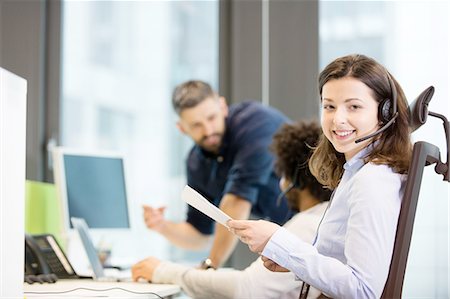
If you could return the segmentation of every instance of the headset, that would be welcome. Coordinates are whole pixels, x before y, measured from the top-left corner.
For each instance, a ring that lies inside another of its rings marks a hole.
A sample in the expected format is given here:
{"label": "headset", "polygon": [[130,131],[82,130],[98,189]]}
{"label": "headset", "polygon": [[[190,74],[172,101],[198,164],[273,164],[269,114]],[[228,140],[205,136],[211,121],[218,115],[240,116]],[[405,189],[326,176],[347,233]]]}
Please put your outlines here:
{"label": "headset", "polygon": [[355,143],[359,143],[366,140],[371,138],[383,132],[391,126],[395,121],[398,116],[397,105],[397,90],[394,82],[389,73],[386,70],[387,77],[390,87],[392,99],[387,98],[380,102],[378,108],[378,119],[383,125],[382,127],[373,133],[361,138],[355,140]]}
{"label": "headset", "polygon": [[301,188],[300,187],[298,180],[299,172],[302,167],[302,165],[303,163],[298,162],[296,166],[294,174],[291,182],[284,191],[281,192],[278,196],[276,200],[276,204],[278,208],[279,207],[281,203],[282,198],[288,193],[295,187]]}

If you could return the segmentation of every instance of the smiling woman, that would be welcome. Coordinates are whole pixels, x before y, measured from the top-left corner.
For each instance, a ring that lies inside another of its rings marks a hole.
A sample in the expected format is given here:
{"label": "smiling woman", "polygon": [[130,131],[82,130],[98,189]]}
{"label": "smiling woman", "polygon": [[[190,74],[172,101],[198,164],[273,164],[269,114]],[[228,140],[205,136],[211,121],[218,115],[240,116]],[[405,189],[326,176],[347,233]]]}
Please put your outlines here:
{"label": "smiling woman", "polygon": [[324,134],[338,152],[344,153],[346,160],[351,159],[355,154],[368,145],[371,141],[370,139],[356,144],[355,140],[368,135],[374,132],[379,128],[380,122],[378,119],[378,104],[374,97],[370,88],[356,78],[350,77],[343,77],[345,78],[330,80],[324,85],[322,91],[322,126]]}
{"label": "smiling woman", "polygon": [[[333,60],[319,75],[319,87],[322,105],[322,136],[309,161],[311,173],[323,184],[334,191],[331,203],[321,222],[313,245],[295,236],[276,224],[262,220],[256,221],[231,220],[228,225],[252,250],[265,256],[265,266],[271,271],[291,271],[304,281],[300,298],[305,298],[311,286],[321,291],[324,296],[335,298],[380,298],[389,270],[402,196],[412,150],[408,118],[408,106],[401,87],[382,65],[365,55],[349,55]],[[379,107],[384,107],[386,101],[397,104],[397,109],[390,108],[388,120],[379,114]],[[386,123],[384,130],[377,130]],[[356,142],[363,137],[364,142]],[[395,117],[397,122],[390,122]],[[365,138],[369,134],[373,138]]]}
{"label": "smiling woman", "polygon": [[[375,58],[381,63],[387,65],[401,83],[410,104],[424,88],[430,85],[435,87],[436,93],[430,106],[431,111],[449,111],[449,89],[450,71],[449,67],[450,11],[450,1],[319,1],[320,63],[321,69],[336,57],[351,53],[363,53]],[[449,243],[449,202],[450,190],[445,182],[436,180],[433,171],[425,169],[415,221],[403,292],[404,298],[450,298]],[[441,137],[442,123],[432,120],[411,135],[414,141],[425,141],[438,145],[443,153],[446,149],[445,138]]]}
{"label": "smiling woman", "polygon": [[[321,72],[319,79],[319,88],[322,104],[322,124],[324,131],[324,135],[310,162],[310,167],[321,183],[333,189],[337,186],[344,171],[342,167],[347,157],[350,158],[369,144],[374,144],[373,149],[365,161],[371,161],[376,164],[381,164],[385,163],[390,166],[397,172],[402,174],[407,172],[411,153],[410,131],[408,121],[408,104],[405,96],[400,86],[384,67],[374,60],[363,55],[350,55],[336,59]],[[330,153],[336,156],[335,160],[330,161],[329,165],[322,166],[322,160],[328,161]],[[343,111],[337,114],[334,109]]]}

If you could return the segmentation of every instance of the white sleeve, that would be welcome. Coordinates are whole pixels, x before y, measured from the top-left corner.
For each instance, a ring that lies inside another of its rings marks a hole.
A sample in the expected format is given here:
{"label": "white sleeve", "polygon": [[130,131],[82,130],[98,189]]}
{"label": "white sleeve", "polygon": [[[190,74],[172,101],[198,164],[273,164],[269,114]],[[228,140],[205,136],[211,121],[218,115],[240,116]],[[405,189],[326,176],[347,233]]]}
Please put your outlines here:
{"label": "white sleeve", "polygon": [[218,271],[211,269],[203,270],[192,268],[169,262],[162,262],[155,270],[153,277],[152,282],[157,283],[169,283],[179,285],[191,298],[209,298],[213,299],[226,298],[233,298],[237,275],[230,273],[238,271]]}
{"label": "white sleeve", "polygon": [[180,285],[185,292],[192,298],[294,298],[298,297],[301,282],[295,280],[295,276],[292,272],[284,273],[271,272],[264,267],[261,259],[259,258],[243,271],[223,269],[215,270],[212,269],[204,270],[186,267],[181,265],[168,262],[162,262],[155,270],[152,281],[155,283],[170,283]]}
{"label": "white sleeve", "polygon": [[[233,298],[240,299],[244,298],[263,299],[271,298],[282,299],[297,299],[300,291],[301,282],[295,279],[295,275],[291,272],[287,273],[271,272],[264,267],[262,260],[259,258],[243,271],[228,269],[210,270],[201,270],[184,266],[178,264],[167,262],[162,262],[155,270],[153,277],[153,283],[170,283],[180,285],[185,292],[191,297],[196,298]],[[289,230],[294,231],[296,235],[300,236],[311,242],[318,223],[327,204],[320,204],[315,208],[314,212],[305,213],[301,213],[295,216],[286,224]]]}
{"label": "white sleeve", "polygon": [[234,298],[238,299],[243,298],[278,298],[276,299],[285,298],[298,298],[301,282],[295,279],[295,275],[291,272],[272,272],[266,269],[263,264],[261,258],[259,258],[243,271],[239,271],[239,281],[236,287],[236,292]]}

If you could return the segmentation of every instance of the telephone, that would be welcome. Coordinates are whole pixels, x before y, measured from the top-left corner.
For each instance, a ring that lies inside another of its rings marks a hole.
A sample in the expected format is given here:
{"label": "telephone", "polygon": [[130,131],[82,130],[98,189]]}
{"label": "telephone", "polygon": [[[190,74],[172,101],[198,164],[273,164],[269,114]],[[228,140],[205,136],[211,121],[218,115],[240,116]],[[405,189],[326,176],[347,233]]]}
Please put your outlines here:
{"label": "telephone", "polygon": [[59,278],[63,279],[78,278],[74,270],[53,235],[47,234],[30,236],[32,235],[25,234],[25,281],[29,283],[38,282],[42,283],[47,282],[53,283]]}

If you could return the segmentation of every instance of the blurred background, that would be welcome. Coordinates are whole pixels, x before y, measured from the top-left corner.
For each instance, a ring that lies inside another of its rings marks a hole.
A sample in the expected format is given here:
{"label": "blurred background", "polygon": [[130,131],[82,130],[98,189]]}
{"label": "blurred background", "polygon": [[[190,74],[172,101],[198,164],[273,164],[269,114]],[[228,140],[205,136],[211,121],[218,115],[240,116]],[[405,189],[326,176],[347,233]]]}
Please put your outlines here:
{"label": "blurred background", "polygon": [[[278,108],[293,119],[311,119],[320,117],[316,78],[321,69],[336,57],[353,53],[367,54],[385,65],[401,84],[410,102],[426,87],[433,85],[436,91],[429,109],[449,116],[449,3],[445,1],[297,1],[293,0],[215,1],[25,1],[0,0],[0,65],[28,80],[27,155],[27,180],[53,183],[53,166],[50,151],[55,145],[84,149],[119,151],[125,155],[128,202],[131,219],[131,229],[125,233],[94,232],[95,240],[111,244],[113,257],[118,261],[132,262],[150,255],[173,260],[200,260],[207,252],[191,252],[176,250],[162,238],[146,229],[142,217],[142,204],[166,205],[169,219],[183,220],[185,208],[178,195],[185,183],[184,160],[192,142],[177,131],[175,124],[177,118],[171,107],[171,94],[174,86],[188,79],[206,80],[232,103],[253,99]],[[403,294],[405,298],[449,298],[449,186],[431,169],[426,169],[420,197]],[[430,117],[427,124],[413,135],[414,140],[424,140],[438,145],[442,153],[446,151],[442,122]]]}

